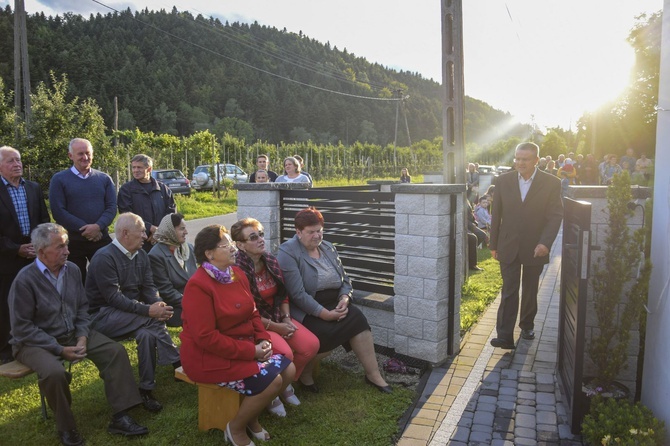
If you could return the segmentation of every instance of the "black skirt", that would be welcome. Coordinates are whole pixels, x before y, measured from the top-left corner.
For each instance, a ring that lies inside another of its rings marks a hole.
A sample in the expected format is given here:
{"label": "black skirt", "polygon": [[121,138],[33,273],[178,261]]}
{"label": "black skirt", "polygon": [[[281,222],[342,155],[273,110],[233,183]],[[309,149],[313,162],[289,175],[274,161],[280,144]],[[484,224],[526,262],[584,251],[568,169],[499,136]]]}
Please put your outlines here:
{"label": "black skirt", "polygon": [[[362,332],[370,329],[367,319],[361,311],[350,301],[348,307],[348,312],[346,317],[340,321],[326,321],[310,315],[306,315],[302,323],[308,329],[317,336],[320,342],[320,346],[319,353],[329,352],[342,344],[347,352],[351,350],[349,340],[353,337]],[[315,300],[328,310],[332,310],[338,305],[339,289],[329,289],[316,292]]]}

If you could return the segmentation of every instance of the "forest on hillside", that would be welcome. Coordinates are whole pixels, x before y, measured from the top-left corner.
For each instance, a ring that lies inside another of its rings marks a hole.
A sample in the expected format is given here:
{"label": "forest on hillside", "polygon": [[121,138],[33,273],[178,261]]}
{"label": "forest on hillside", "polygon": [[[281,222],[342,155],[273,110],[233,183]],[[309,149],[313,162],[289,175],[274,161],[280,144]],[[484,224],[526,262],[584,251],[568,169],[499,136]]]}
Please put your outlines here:
{"label": "forest on hillside", "polygon": [[[71,14],[52,17],[40,13],[27,16],[31,82],[33,89],[41,83],[49,84],[51,72],[58,78],[65,74],[69,80],[68,93],[73,97],[93,99],[99,106],[107,129],[114,128],[114,97],[118,98],[118,125],[120,130],[139,130],[185,137],[207,129],[222,139],[225,133],[249,142],[259,140],[271,143],[311,141],[322,144],[365,142],[384,146],[394,142],[397,121],[397,142],[400,146],[441,136],[441,89],[439,83],[423,78],[420,74],[393,70],[304,35],[257,24],[230,23],[178,11],[128,11],[87,17]],[[465,98],[465,136],[468,143],[486,144],[492,129],[503,128],[494,138],[528,137],[529,126],[520,124],[509,126],[510,115],[476,99]],[[13,12],[8,5],[0,14],[0,75],[6,87],[13,85]],[[406,97],[399,105],[397,97]]]}

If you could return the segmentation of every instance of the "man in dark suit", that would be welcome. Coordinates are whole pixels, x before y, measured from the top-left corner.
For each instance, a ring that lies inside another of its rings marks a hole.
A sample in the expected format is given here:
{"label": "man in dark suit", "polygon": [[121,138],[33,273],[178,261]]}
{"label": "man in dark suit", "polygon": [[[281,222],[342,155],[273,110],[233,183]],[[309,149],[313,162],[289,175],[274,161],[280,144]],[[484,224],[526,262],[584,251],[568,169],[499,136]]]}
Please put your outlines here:
{"label": "man in dark suit", "polygon": [[9,344],[10,334],[10,323],[8,303],[8,296],[11,285],[18,272],[25,266],[32,262],[36,255],[35,251],[30,241],[30,233],[38,224],[51,221],[50,219],[40,186],[36,183],[22,178],[23,170],[20,153],[15,149],[4,145],[0,150],[0,285],[0,363],[12,361],[12,350]]}
{"label": "man in dark suit", "polygon": [[561,196],[561,182],[557,177],[536,169],[539,159],[539,148],[535,143],[520,143],[515,150],[515,164],[516,170],[502,175],[496,181],[496,196],[493,201],[490,240],[491,255],[500,262],[503,285],[497,317],[497,337],[491,340],[491,346],[509,349],[515,348],[513,332],[519,309],[519,291],[521,287],[521,310],[520,319],[521,337],[528,340],[534,339],[534,319],[537,312],[537,294],[540,275],[544,267],[549,261],[549,251],[555,239],[562,222],[563,212]]}

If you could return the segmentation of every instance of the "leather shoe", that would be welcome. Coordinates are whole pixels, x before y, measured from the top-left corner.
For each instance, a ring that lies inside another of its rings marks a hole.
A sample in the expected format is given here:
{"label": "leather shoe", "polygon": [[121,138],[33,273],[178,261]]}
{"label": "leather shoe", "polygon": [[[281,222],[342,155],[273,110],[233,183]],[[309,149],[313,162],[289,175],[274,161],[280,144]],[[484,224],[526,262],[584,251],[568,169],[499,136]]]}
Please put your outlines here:
{"label": "leather shoe", "polygon": [[524,330],[522,328],[520,337],[526,340],[533,340],[535,337],[534,329],[533,331],[532,329]]}
{"label": "leather shoe", "polygon": [[125,436],[135,436],[148,434],[149,431],[147,427],[142,426],[136,423],[135,420],[128,415],[125,415],[117,419],[112,419],[108,427],[108,432],[114,434],[119,434]]}
{"label": "leather shoe", "polygon": [[374,387],[378,390],[383,393],[389,394],[393,392],[393,388],[389,385],[385,386],[381,386],[376,384],[369,380],[367,376],[365,376],[365,382],[369,385],[370,385]]}
{"label": "leather shoe", "polygon": [[306,390],[313,393],[319,393],[319,389],[316,383],[309,384],[305,384],[300,381],[299,380],[302,389]]}
{"label": "leather shoe", "polygon": [[58,434],[61,443],[65,446],[80,446],[85,444],[84,440],[76,429],[73,429],[68,431],[59,431]]}
{"label": "leather shoe", "polygon": [[515,349],[515,345],[513,341],[510,341],[499,338],[495,338],[491,339],[490,343],[493,347],[505,349]]}
{"label": "leather shoe", "polygon": [[150,391],[139,391],[143,402],[144,407],[147,411],[155,413],[160,412],[163,408],[160,402],[155,399]]}

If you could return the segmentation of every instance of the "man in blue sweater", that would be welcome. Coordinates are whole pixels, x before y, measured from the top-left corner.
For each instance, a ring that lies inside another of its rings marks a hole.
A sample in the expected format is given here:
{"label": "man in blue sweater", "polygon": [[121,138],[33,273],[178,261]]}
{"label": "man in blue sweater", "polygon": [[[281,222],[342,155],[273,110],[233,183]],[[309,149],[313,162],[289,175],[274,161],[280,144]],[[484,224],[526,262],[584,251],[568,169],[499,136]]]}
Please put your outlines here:
{"label": "man in blue sweater", "polygon": [[116,215],[116,190],[110,176],[92,168],[93,148],[89,140],[75,137],[69,144],[68,156],[73,162],[72,167],[54,175],[50,183],[49,196],[51,209],[54,220],[67,229],[70,239],[70,260],[78,266],[84,283],[86,278],[87,264],[98,249],[112,242],[107,230]]}

